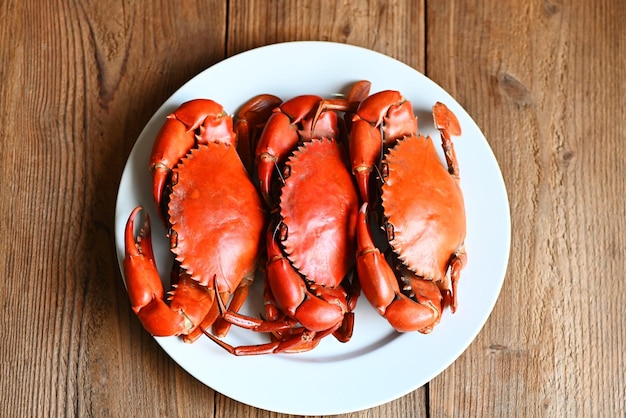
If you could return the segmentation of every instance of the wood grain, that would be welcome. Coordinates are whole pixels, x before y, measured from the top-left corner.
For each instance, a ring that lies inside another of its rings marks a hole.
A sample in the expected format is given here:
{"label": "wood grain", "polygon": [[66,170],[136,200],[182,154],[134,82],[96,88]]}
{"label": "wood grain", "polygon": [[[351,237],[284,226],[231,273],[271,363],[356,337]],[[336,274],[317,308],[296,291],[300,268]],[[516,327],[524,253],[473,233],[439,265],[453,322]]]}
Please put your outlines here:
{"label": "wood grain", "polygon": [[[304,0],[156,1],[44,2],[7,0],[0,3],[0,248],[0,296],[2,301],[0,357],[0,416],[210,416],[285,417],[241,404],[201,384],[175,364],[144,330],[130,309],[115,257],[113,224],[116,192],[126,159],[144,125],[165,99],[194,75],[226,57],[257,46],[292,40],[328,40],[366,47],[392,56],[423,72],[455,96],[483,130],[502,169],[509,195],[513,230],[509,268],[501,296],[487,324],[469,349],[449,368],[424,387],[390,403],[341,417],[407,416],[626,416],[626,288],[624,273],[626,207],[624,203],[626,119],[626,5],[622,0],[540,1],[356,1]],[[294,67],[315,64],[315,57],[294,57]],[[429,359],[412,359],[412,368]]]}
{"label": "wood grain", "polygon": [[[237,0],[230,2],[228,42],[227,47],[229,55],[264,45],[280,42],[314,40],[340,42],[360,46],[380,52],[402,61],[423,72],[425,54],[424,43],[425,28],[424,19],[424,6],[422,1],[402,1],[390,2],[382,0],[371,1],[367,0],[345,1],[324,0],[320,1],[304,0],[276,0],[253,2]],[[315,65],[315,57],[294,57],[294,69],[299,65]]]}
{"label": "wood grain", "polygon": [[[177,88],[202,69],[224,58],[225,4],[217,2],[211,10],[203,10],[204,2],[190,3],[183,10],[168,2],[127,3],[109,1],[86,4],[67,2],[55,6],[31,2],[2,2],[2,126],[2,195],[12,197],[1,201],[3,216],[0,244],[4,254],[0,270],[12,285],[2,285],[4,345],[2,352],[2,392],[10,397],[0,405],[1,416],[51,416],[55,415],[98,416],[142,416],[173,415],[194,408],[192,398],[207,396],[206,388],[186,375],[157,346],[132,317],[118,271],[113,242],[113,217],[117,186],[125,160],[141,129],[160,104]],[[181,45],[196,45],[216,38],[220,47],[217,51],[197,48],[173,55],[165,52],[180,50]],[[177,391],[185,391],[184,401],[177,405]],[[209,404],[214,395],[209,390]]]}
{"label": "wood grain", "polygon": [[[624,30],[620,28],[626,9],[615,2],[587,2],[568,4],[556,2],[507,3],[508,14],[493,14],[497,6],[467,2],[428,3],[427,16],[440,22],[428,28],[427,74],[453,94],[483,128],[503,171],[511,205],[513,236],[509,271],[498,303],[484,330],[460,360],[431,383],[430,401],[437,416],[624,416],[625,366],[624,344],[626,287],[623,281],[624,227],[623,179],[609,176],[624,166],[624,90],[625,60]],[[444,46],[437,54],[433,45]]]}

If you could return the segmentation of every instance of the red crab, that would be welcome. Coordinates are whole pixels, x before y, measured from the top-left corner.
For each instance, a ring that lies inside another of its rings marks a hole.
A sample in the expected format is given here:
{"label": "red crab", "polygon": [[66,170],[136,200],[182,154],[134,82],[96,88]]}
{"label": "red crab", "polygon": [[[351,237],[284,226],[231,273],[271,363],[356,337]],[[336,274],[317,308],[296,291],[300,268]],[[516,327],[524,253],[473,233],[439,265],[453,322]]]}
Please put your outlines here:
{"label": "red crab", "polygon": [[[261,332],[273,332],[273,341],[261,345],[234,347],[210,335],[217,342],[233,354],[242,355],[306,351],[316,347],[324,336],[332,334],[342,343],[350,339],[353,326],[353,312],[360,289],[350,280],[354,266],[356,250],[356,223],[358,215],[358,194],[348,166],[345,145],[336,140],[342,135],[336,110],[350,111],[355,109],[360,96],[367,97],[370,82],[356,83],[348,99],[325,100],[318,96],[307,95],[295,97],[279,106],[269,119],[257,146],[257,161],[261,190],[267,203],[273,208],[273,219],[267,232],[266,301],[266,319],[250,318],[224,309],[224,319],[239,326]],[[277,198],[274,191],[281,192]]]}
{"label": "red crab", "polygon": [[[459,171],[451,137],[461,135],[461,130],[457,118],[444,104],[438,102],[433,108],[434,124],[440,130],[447,168],[442,163],[430,138],[417,134],[417,121],[410,103],[397,91],[388,90],[371,95],[360,104],[351,129],[350,147],[353,172],[356,176],[363,204],[360,210],[357,230],[358,242],[357,270],[363,292],[372,305],[399,331],[418,331],[428,334],[439,321],[444,304],[449,303],[454,313],[457,306],[456,290],[461,271],[466,261],[465,246],[466,222],[463,196],[459,184]],[[382,225],[391,250],[387,259],[373,243],[368,214],[369,207],[381,213]],[[377,191],[370,183],[373,172],[379,172],[381,187]]]}
{"label": "red crab", "polygon": [[[266,226],[266,214],[260,195],[250,179],[237,153],[232,119],[219,104],[211,100],[199,99],[184,103],[167,118],[154,143],[149,165],[153,175],[153,196],[160,215],[169,230],[170,246],[176,260],[173,275],[173,285],[166,302],[165,294],[153,255],[148,216],[139,235],[135,238],[135,219],[141,208],[137,208],[130,214],[125,233],[126,256],[124,262],[125,280],[132,307],[146,330],[156,336],[184,335],[186,341],[194,341],[217,320],[220,313],[215,294],[223,304],[232,295],[230,309],[237,311],[244,302],[256,271]],[[277,97],[264,95],[253,99],[242,110],[242,116],[248,111],[262,112],[281,102]],[[223,324],[215,333],[222,335],[228,331],[228,325]],[[245,124],[238,127],[244,131]]]}

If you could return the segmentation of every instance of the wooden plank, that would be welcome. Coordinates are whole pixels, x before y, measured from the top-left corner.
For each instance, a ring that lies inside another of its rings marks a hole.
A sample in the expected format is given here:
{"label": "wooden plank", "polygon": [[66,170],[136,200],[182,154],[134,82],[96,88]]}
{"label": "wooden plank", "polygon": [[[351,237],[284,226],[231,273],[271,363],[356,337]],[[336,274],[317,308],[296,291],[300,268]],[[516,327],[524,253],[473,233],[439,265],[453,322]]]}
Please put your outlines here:
{"label": "wooden plank", "polygon": [[2,373],[0,416],[153,416],[198,415],[202,411],[212,411],[213,393],[175,365],[142,329],[130,308],[120,277],[114,252],[113,219],[117,188],[126,157],[145,123],[171,93],[196,73],[224,57],[225,3],[216,1],[208,10],[204,1],[177,3],[166,1],[60,3],[1,2],[0,83],[1,110],[0,192],[7,198],[0,199],[1,218],[0,257],[3,339],[0,360]]}
{"label": "wooden plank", "polygon": [[503,1],[476,4],[469,2],[428,2],[427,73],[458,99],[482,128],[500,164],[509,192],[513,224],[512,252],[507,277],[497,307],[480,335],[458,362],[431,383],[430,403],[433,416],[624,416],[626,390],[624,342],[626,332],[623,271],[624,237],[624,229],[623,176],[617,175],[624,168],[624,141],[626,55],[623,24],[626,8],[614,1],[544,2]]}

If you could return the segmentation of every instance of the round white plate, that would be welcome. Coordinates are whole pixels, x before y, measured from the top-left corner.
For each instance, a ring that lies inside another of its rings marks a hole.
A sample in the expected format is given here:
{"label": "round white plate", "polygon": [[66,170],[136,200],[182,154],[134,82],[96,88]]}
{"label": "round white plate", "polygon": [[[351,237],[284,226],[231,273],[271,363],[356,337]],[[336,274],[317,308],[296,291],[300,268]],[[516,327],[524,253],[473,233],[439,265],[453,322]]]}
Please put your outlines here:
{"label": "round white plate", "polygon": [[[259,93],[275,94],[284,100],[305,93],[327,96],[346,91],[354,81],[365,79],[372,81],[371,93],[386,89],[399,90],[411,101],[419,118],[420,132],[431,135],[439,148],[439,135],[432,125],[431,109],[436,101],[444,102],[458,116],[464,135],[455,141],[466,208],[468,264],[463,271],[458,290],[459,308],[454,315],[447,308],[439,325],[428,336],[417,333],[397,334],[369,305],[363,295],[359,300],[353,339],[344,345],[329,336],[314,350],[307,353],[240,357],[232,356],[205,337],[192,344],[185,344],[177,337],[157,338],[158,343],[184,369],[206,385],[233,399],[263,409],[296,415],[321,415],[347,413],[376,406],[398,398],[424,385],[448,367],[470,344],[484,325],[497,299],[504,279],[510,248],[510,217],[507,195],[499,167],[485,138],[473,120],[451,96],[428,78],[405,64],[379,53],[349,45],[323,42],[294,42],[267,46],[236,55],[209,68],[190,80],[164,103],[142,131],[130,155],[121,180],[116,209],[116,246],[120,268],[124,255],[123,231],[128,217],[134,207],[141,204],[152,216],[154,247],[163,281],[167,282],[171,261],[164,230],[159,224],[152,200],[148,159],[154,137],[167,115],[184,102],[196,98],[210,98],[222,104],[233,115],[246,100]],[[233,328],[226,340],[233,345],[267,342],[264,335]],[[243,312],[256,316],[263,310],[261,280],[257,280]]]}

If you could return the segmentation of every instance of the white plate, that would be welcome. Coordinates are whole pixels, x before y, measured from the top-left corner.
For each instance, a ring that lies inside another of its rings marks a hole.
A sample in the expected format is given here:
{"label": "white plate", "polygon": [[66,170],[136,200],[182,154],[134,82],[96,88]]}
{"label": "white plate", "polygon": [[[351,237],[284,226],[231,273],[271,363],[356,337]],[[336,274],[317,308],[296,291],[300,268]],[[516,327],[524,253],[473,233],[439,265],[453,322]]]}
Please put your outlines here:
{"label": "white plate", "polygon": [[[443,101],[458,117],[465,135],[455,142],[461,172],[468,226],[466,245],[469,259],[458,288],[459,308],[454,316],[447,308],[440,323],[431,334],[397,333],[371,308],[363,295],[359,300],[353,339],[344,345],[329,337],[310,353],[239,357],[232,356],[204,337],[193,344],[186,344],[176,337],[157,338],[158,343],[184,369],[206,385],[233,399],[259,408],[288,414],[315,415],[347,413],[376,406],[398,398],[424,385],[448,367],[470,344],[484,325],[497,299],[504,279],[510,248],[510,219],[507,195],[499,167],[485,138],[473,120],[451,96],[428,78],[406,65],[382,54],[350,45],[322,42],[292,42],[262,47],[234,56],[211,67],[190,80],[164,103],[149,122],[139,137],[130,155],[121,180],[116,209],[116,245],[120,268],[124,255],[123,234],[126,221],[133,208],[143,204],[154,221],[158,219],[152,204],[148,158],[153,140],[166,115],[187,100],[201,97],[214,99],[232,114],[246,100],[259,93],[271,93],[285,99],[301,94],[310,93],[326,96],[345,91],[354,81],[365,79],[372,81],[372,92],[388,89],[398,89],[412,102],[419,118],[421,132],[439,138],[438,133],[432,126],[431,108],[436,101]],[[153,221],[153,240],[162,276],[166,282],[171,261],[163,228]],[[233,329],[226,340],[235,345],[265,342],[264,336],[240,329]],[[255,316],[262,311],[261,284],[258,279],[243,311]]]}

